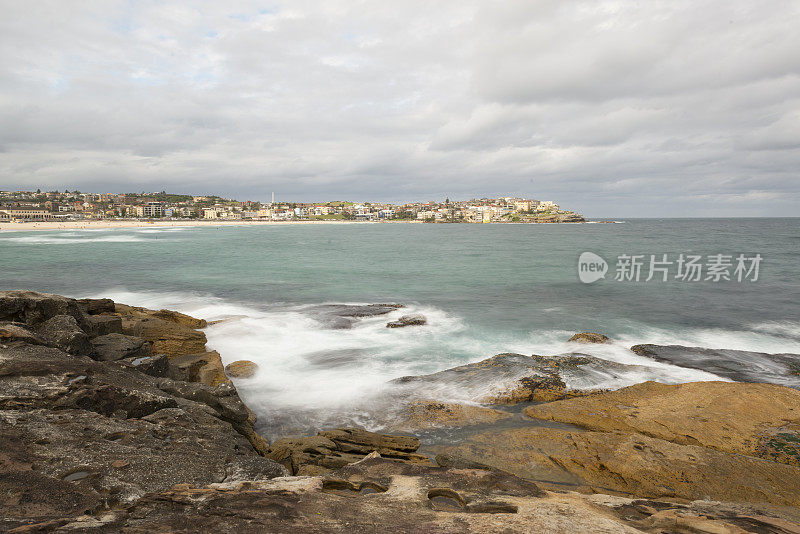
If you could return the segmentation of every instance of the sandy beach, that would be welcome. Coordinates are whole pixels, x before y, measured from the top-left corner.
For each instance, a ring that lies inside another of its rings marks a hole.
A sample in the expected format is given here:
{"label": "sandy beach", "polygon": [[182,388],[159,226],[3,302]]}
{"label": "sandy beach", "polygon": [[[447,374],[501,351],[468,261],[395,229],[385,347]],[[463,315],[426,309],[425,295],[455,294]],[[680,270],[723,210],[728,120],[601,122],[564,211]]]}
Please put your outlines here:
{"label": "sandy beach", "polygon": [[[148,227],[230,226],[271,225],[279,225],[298,224],[302,225],[319,224],[333,224],[337,225],[352,224],[373,224],[377,222],[338,220],[273,221],[240,220],[236,221],[204,220],[191,219],[183,220],[163,220],[153,221],[129,219],[130,220],[97,220],[75,221],[35,221],[19,223],[12,223],[6,222],[0,223],[0,231],[59,230],[94,229],[110,229]],[[422,224],[422,221],[410,220],[379,221],[379,223],[397,223]]]}

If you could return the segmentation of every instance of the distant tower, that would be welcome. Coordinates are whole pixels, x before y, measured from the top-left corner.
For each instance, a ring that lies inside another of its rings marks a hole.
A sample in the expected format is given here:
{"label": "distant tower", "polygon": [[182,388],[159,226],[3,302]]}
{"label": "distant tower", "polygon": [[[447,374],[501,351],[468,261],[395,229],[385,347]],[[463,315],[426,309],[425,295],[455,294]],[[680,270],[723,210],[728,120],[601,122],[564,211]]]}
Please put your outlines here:
{"label": "distant tower", "polygon": [[275,200],[275,194],[276,193],[272,192],[272,197],[271,204],[273,204],[274,206]]}

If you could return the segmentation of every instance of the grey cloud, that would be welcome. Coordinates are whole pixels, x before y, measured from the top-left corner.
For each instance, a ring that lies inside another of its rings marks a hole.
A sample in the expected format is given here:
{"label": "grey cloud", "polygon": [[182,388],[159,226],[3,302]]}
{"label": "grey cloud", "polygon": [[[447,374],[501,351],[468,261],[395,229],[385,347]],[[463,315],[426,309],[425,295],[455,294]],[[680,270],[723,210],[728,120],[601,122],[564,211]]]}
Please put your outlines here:
{"label": "grey cloud", "polygon": [[305,200],[343,198],[399,201],[512,194],[550,199],[593,216],[678,215],[795,215],[800,207],[800,129],[800,35],[792,28],[799,9],[793,2],[517,2],[293,2],[281,5],[258,2],[43,2],[5,3],[0,28],[0,188],[35,187],[117,191],[163,189],[266,199],[274,189],[282,196]]}

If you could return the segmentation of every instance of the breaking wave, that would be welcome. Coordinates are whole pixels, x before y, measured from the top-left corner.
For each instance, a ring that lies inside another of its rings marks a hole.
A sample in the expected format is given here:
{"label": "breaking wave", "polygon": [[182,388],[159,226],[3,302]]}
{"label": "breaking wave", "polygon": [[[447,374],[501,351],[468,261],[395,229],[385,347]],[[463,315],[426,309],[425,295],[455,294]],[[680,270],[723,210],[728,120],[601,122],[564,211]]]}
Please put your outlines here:
{"label": "breaking wave", "polygon": [[[571,381],[567,386],[583,388],[617,388],[648,380],[670,383],[704,380],[723,380],[712,373],[660,363],[633,353],[628,347],[640,343],[673,344],[769,352],[798,352],[796,324],[741,331],[690,329],[674,331],[641,326],[637,334],[618,335],[611,344],[577,346],[566,341],[574,332],[557,330],[532,332],[522,337],[470,327],[463,319],[433,306],[411,304],[385,315],[360,319],[349,329],[329,329],[310,312],[314,306],[304,305],[236,303],[207,294],[172,292],[133,292],[117,288],[97,294],[123,303],[157,309],[173,309],[208,320],[211,324],[205,329],[209,348],[219,351],[224,364],[243,359],[257,363],[260,369],[254,378],[237,382],[237,387],[248,405],[260,416],[262,431],[271,436],[314,431],[324,427],[358,424],[367,428],[380,428],[383,421],[377,413],[393,409],[388,382],[402,376],[426,374],[481,360],[504,351],[548,356],[576,352],[630,366],[630,370],[609,374],[599,374]],[[423,397],[474,403],[475,392],[437,386],[437,390],[415,392]],[[422,313],[428,318],[427,326],[416,328],[387,329],[386,322],[408,313]],[[506,384],[488,383],[480,385],[488,392]]]}

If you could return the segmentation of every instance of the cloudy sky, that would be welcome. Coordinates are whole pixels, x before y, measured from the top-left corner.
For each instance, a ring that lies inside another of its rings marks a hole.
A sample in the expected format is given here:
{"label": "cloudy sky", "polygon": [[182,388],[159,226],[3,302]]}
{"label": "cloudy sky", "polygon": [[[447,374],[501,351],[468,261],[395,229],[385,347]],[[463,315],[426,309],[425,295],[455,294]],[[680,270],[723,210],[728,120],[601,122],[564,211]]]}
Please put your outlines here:
{"label": "cloudy sky", "polygon": [[282,199],[311,200],[337,199],[402,201],[510,195],[552,200],[590,216],[800,215],[800,3],[794,1],[647,1],[643,2],[557,1],[369,1],[205,2],[0,0],[0,189],[32,188],[114,192],[168,190],[264,200],[274,191]]}

